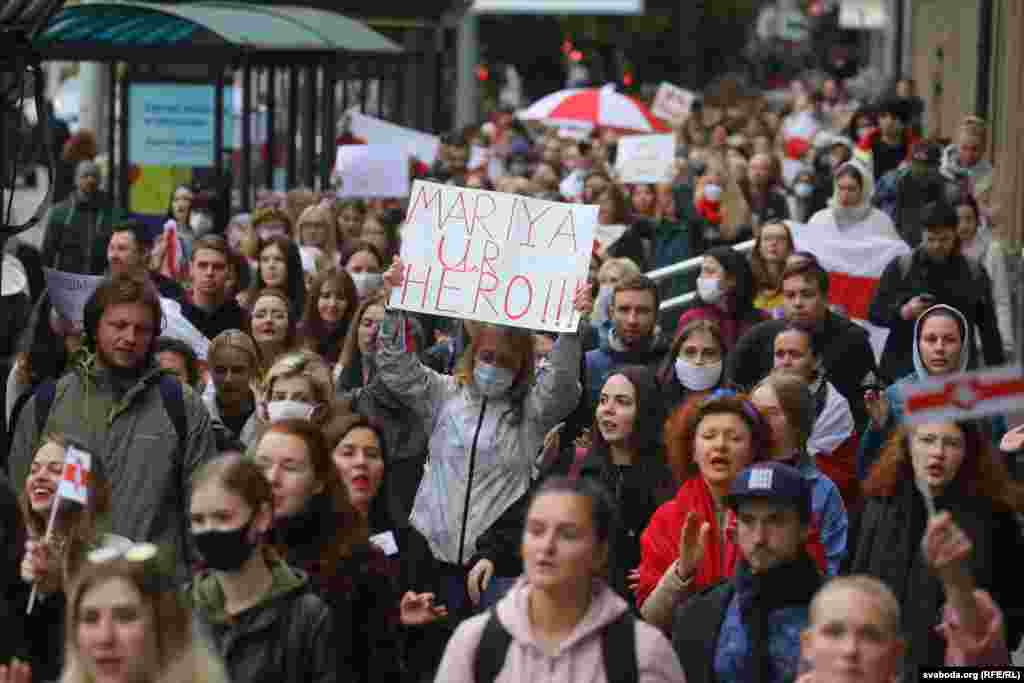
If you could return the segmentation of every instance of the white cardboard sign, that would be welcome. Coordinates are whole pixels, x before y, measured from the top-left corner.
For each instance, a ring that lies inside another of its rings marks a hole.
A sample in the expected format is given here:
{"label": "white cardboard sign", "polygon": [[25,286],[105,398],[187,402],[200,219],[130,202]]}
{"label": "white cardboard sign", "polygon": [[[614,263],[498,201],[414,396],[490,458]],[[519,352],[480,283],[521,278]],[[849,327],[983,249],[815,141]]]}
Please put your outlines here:
{"label": "white cardboard sign", "polygon": [[616,170],[620,181],[624,183],[656,183],[671,182],[673,175],[673,165],[675,157],[675,143],[674,136],[670,134],[660,134],[656,135],[635,135],[625,136],[619,139],[616,160]]}
{"label": "white cardboard sign", "polygon": [[411,156],[429,166],[433,165],[438,155],[441,143],[439,137],[401,126],[355,111],[348,111],[350,132],[370,144],[385,144],[401,146]]}
{"label": "white cardboard sign", "polygon": [[598,213],[598,206],[550,202],[517,195],[449,186],[415,180],[403,232],[401,256],[405,269],[403,286],[393,289],[389,305],[405,310],[553,332],[575,331],[580,318],[573,305],[576,288],[586,284]]}
{"label": "white cardboard sign", "polygon": [[337,147],[336,166],[335,171],[341,182],[337,195],[342,198],[387,198],[406,197],[409,192],[410,182],[409,157],[403,146],[391,144],[368,144],[366,145],[345,145]]}
{"label": "white cardboard sign", "polygon": [[674,122],[685,120],[690,115],[692,103],[698,98],[697,93],[684,89],[667,82],[662,82],[657,91],[651,109],[652,114],[665,121]]}
{"label": "white cardboard sign", "polygon": [[82,324],[83,320],[84,307],[87,301],[102,281],[103,277],[66,272],[44,267],[44,273],[52,305],[62,317],[74,323]]}

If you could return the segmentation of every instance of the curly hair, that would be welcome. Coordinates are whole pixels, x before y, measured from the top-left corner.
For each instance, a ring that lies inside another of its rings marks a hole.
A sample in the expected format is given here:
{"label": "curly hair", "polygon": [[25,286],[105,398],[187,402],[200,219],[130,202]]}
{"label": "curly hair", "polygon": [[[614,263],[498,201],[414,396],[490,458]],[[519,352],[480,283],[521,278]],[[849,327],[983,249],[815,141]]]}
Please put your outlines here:
{"label": "curly hair", "polygon": [[[1002,457],[991,444],[985,429],[975,422],[956,423],[964,437],[964,459],[953,481],[962,485],[964,493],[969,496],[983,496],[1000,506],[1016,511],[1024,511],[1024,486],[1012,479]],[[893,497],[903,481],[913,481],[914,474],[909,442],[915,431],[915,426],[905,425],[895,430],[888,439],[877,462],[872,467],[863,485],[864,494],[875,497]]]}
{"label": "curly hair", "polygon": [[752,436],[752,462],[761,462],[769,457],[771,442],[771,429],[746,395],[729,390],[719,390],[709,396],[693,396],[673,412],[666,423],[665,436],[668,463],[676,479],[680,483],[697,475],[698,469],[694,457],[694,447],[697,431],[704,418],[711,415],[732,414],[739,416],[750,428]]}

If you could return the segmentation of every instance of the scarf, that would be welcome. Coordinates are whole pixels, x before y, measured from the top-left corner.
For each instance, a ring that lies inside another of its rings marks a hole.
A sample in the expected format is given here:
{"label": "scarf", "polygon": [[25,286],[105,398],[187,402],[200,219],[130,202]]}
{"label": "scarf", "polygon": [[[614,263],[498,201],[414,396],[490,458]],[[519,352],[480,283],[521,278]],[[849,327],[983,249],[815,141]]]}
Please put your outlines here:
{"label": "scarf", "polygon": [[721,201],[712,201],[702,197],[696,202],[696,208],[700,216],[710,223],[717,225],[721,225],[724,219],[723,211]]}
{"label": "scarf", "polygon": [[752,573],[746,560],[738,565],[734,582],[742,622],[747,632],[749,648],[745,669],[748,683],[767,683],[774,679],[772,675],[773,665],[769,647],[769,615],[772,611],[791,606],[808,606],[822,583],[822,578],[813,560],[802,552],[796,559],[757,574]]}

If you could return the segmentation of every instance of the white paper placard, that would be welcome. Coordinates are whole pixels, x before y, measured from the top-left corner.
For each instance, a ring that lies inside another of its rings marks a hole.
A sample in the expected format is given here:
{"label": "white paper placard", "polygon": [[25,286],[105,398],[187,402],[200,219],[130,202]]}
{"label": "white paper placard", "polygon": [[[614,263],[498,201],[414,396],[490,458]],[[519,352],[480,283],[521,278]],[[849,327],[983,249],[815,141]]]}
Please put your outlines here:
{"label": "white paper placard", "polygon": [[657,135],[637,135],[625,136],[619,139],[616,160],[616,170],[620,181],[624,183],[654,183],[671,182],[673,174],[673,164],[675,157],[675,143],[674,136],[670,134],[661,134]]}
{"label": "white paper placard", "polygon": [[698,97],[697,93],[684,89],[667,82],[662,82],[657,91],[651,109],[652,114],[665,121],[673,122],[685,120],[689,116],[693,102]]}
{"label": "white paper placard", "polygon": [[339,197],[344,198],[355,197],[392,198],[408,196],[410,184],[409,155],[401,145],[367,144],[369,145],[345,145],[337,147],[336,166],[335,171],[340,180]]}
{"label": "white paper placard", "polygon": [[405,310],[554,332],[575,331],[579,320],[573,304],[575,289],[586,284],[598,212],[598,206],[544,201],[518,195],[450,186],[415,180],[403,233],[401,257],[405,267],[403,286],[393,289],[389,305]]}
{"label": "white paper placard", "polygon": [[355,111],[348,111],[350,133],[370,144],[378,144],[397,145],[405,149],[406,153],[429,166],[433,165],[437,158],[441,143],[439,137],[401,126]]}
{"label": "white paper placard", "polygon": [[44,267],[44,273],[51,302],[54,307],[61,316],[71,322],[81,324],[83,321],[84,305],[102,281],[102,277],[60,271]]}

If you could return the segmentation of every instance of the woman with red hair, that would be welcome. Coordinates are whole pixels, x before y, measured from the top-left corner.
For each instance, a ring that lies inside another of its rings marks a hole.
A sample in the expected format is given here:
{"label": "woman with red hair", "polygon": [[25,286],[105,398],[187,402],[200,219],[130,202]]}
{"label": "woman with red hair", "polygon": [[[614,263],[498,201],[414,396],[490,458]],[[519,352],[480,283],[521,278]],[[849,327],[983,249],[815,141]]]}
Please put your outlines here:
{"label": "woman with red hair", "polygon": [[[631,576],[643,619],[666,630],[670,628],[675,606],[694,593],[732,576],[739,557],[739,549],[730,530],[735,523],[734,514],[728,512],[724,502],[735,477],[749,465],[768,459],[771,449],[771,429],[747,397],[730,389],[720,389],[706,397],[694,397],[672,415],[666,425],[667,460],[676,478],[682,484],[675,497],[658,508],[641,537],[641,565]],[[688,519],[699,526],[704,549],[703,558],[692,572],[679,567],[681,536]],[[817,533],[813,532],[806,548],[820,568],[824,567],[824,552]]]}
{"label": "woman with red hair", "polygon": [[851,571],[881,578],[895,593],[903,609],[901,626],[909,645],[906,658],[907,680],[915,680],[917,668],[943,662],[946,644],[935,628],[941,619],[942,588],[921,557],[921,541],[931,517],[946,511],[974,545],[969,565],[978,587],[987,591],[1004,610],[1009,644],[1018,643],[1024,623],[1016,557],[1023,544],[1013,512],[1024,509],[1024,487],[1011,480],[1000,455],[994,451],[978,424],[950,422],[901,427],[892,435],[862,488],[868,496]]}

